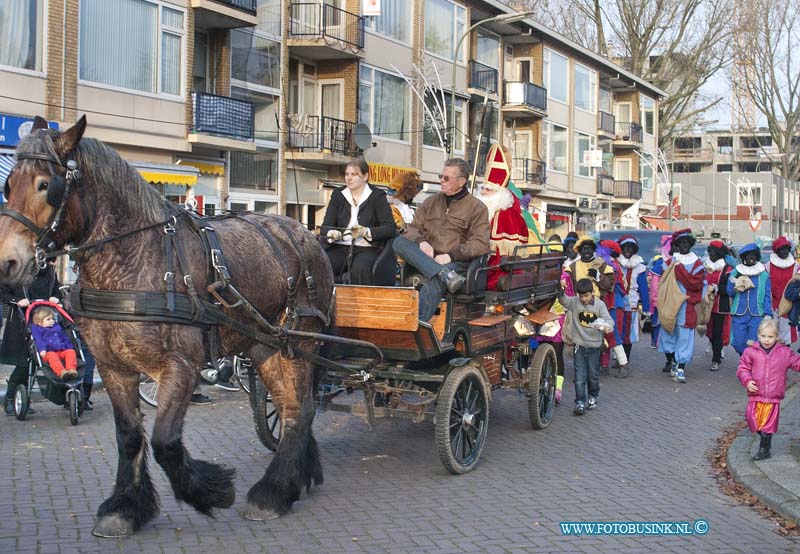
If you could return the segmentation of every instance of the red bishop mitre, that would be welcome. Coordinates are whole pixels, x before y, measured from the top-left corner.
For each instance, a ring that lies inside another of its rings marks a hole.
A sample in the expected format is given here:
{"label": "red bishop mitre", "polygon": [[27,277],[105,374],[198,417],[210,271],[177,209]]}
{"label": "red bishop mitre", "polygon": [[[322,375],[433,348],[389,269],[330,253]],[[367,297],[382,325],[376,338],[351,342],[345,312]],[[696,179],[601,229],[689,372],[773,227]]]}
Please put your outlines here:
{"label": "red bishop mitre", "polygon": [[494,143],[490,149],[487,158],[486,172],[484,181],[504,188],[507,187],[510,177],[511,165],[510,160],[507,156],[503,148]]}
{"label": "red bishop mitre", "polygon": [[[487,167],[484,181],[505,189],[507,194],[512,195],[512,206],[496,213],[491,223],[491,231],[490,238],[492,247],[496,249],[496,253],[502,256],[510,256],[514,254],[515,247],[528,242],[529,231],[521,212],[521,207],[518,198],[507,190],[511,169],[510,160],[503,148],[495,144],[490,148],[487,158]],[[516,254],[521,257],[525,257],[525,251],[520,251]]]}

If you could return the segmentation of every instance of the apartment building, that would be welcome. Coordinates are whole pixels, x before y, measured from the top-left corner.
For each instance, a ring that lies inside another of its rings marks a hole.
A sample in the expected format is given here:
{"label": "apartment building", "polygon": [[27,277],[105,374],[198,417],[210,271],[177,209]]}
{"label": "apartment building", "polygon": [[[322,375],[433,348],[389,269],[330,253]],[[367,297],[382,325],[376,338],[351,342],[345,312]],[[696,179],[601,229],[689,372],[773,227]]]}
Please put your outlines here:
{"label": "apartment building", "polygon": [[[0,54],[0,111],[13,126],[21,127],[36,114],[44,114],[56,127],[67,127],[85,112],[89,121],[88,135],[110,143],[166,196],[179,202],[192,197],[206,214],[221,208],[287,213],[312,227],[320,222],[332,187],[340,185],[346,161],[362,153],[372,165],[372,183],[387,184],[398,171],[420,170],[426,186],[421,198],[438,190],[437,176],[450,143],[454,154],[473,162],[481,179],[485,154],[493,142],[510,148],[515,185],[532,196],[529,208],[546,234],[612,225],[623,210],[639,200],[642,212],[655,210],[652,169],[644,162],[656,148],[659,100],[666,93],[530,19],[505,23],[496,16],[514,12],[496,0],[382,0],[380,16],[363,16],[361,0],[9,0],[15,9],[3,12],[0,29],[15,44]],[[444,103],[456,125],[445,128],[432,115],[435,103]],[[0,143],[0,154],[13,154],[14,140]]]}

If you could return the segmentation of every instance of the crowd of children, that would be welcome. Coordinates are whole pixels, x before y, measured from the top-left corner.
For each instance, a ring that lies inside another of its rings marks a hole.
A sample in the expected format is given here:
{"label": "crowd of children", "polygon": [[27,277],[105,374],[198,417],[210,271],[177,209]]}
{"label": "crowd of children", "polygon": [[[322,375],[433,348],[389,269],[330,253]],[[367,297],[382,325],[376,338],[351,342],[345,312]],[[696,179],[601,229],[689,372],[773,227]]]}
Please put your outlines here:
{"label": "crowd of children", "polygon": [[[703,260],[691,249],[697,242],[690,229],[682,229],[661,238],[662,251],[647,264],[638,253],[638,241],[632,235],[624,235],[616,241],[598,241],[587,235],[569,234],[558,246],[565,256],[561,294],[553,308],[559,313],[558,332],[545,339],[557,343],[561,354],[565,343],[571,345],[574,356],[575,416],[597,407],[601,375],[608,374],[612,352],[618,361],[615,377],[627,377],[631,371],[630,361],[632,345],[639,341],[639,316],[649,316],[651,323],[651,347],[665,354],[666,363],[663,369],[678,383],[686,383],[686,370],[695,349],[695,332],[707,335],[712,351],[711,371],[718,371],[723,361],[723,346],[731,344],[740,357],[737,376],[748,395],[746,418],[750,430],[762,437],[755,460],[769,459],[772,435],[777,431],[780,402],[784,396],[788,369],[800,371],[800,355],[791,350],[800,322],[800,266],[795,259],[791,242],[783,236],[773,241],[769,263],[761,263],[761,250],[755,242],[741,247],[738,261],[730,248],[717,239],[709,242]],[[564,376],[563,355],[559,355],[556,401],[560,403]]]}

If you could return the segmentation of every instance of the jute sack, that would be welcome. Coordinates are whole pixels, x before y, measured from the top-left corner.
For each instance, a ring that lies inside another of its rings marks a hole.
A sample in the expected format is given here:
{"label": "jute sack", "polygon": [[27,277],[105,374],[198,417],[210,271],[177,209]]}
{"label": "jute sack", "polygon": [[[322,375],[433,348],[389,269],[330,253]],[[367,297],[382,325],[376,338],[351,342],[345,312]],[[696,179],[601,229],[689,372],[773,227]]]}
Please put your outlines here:
{"label": "jute sack", "polygon": [[662,276],[659,283],[658,298],[658,311],[661,327],[669,333],[673,333],[675,328],[678,311],[683,304],[689,297],[680,290],[675,273],[675,264],[670,264]]}

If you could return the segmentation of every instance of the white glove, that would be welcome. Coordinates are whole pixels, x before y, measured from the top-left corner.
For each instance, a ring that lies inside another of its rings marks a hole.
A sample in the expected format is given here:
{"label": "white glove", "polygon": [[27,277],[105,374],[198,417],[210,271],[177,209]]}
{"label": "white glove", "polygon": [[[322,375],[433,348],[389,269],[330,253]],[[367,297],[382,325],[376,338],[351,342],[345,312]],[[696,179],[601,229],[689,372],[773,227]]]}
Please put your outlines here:
{"label": "white glove", "polygon": [[351,229],[351,234],[354,239],[363,237],[369,240],[368,231],[370,230],[366,227],[360,226],[356,226]]}
{"label": "white glove", "polygon": [[329,242],[334,242],[342,240],[343,236],[342,232],[338,230],[329,230],[326,235],[328,239]]}

